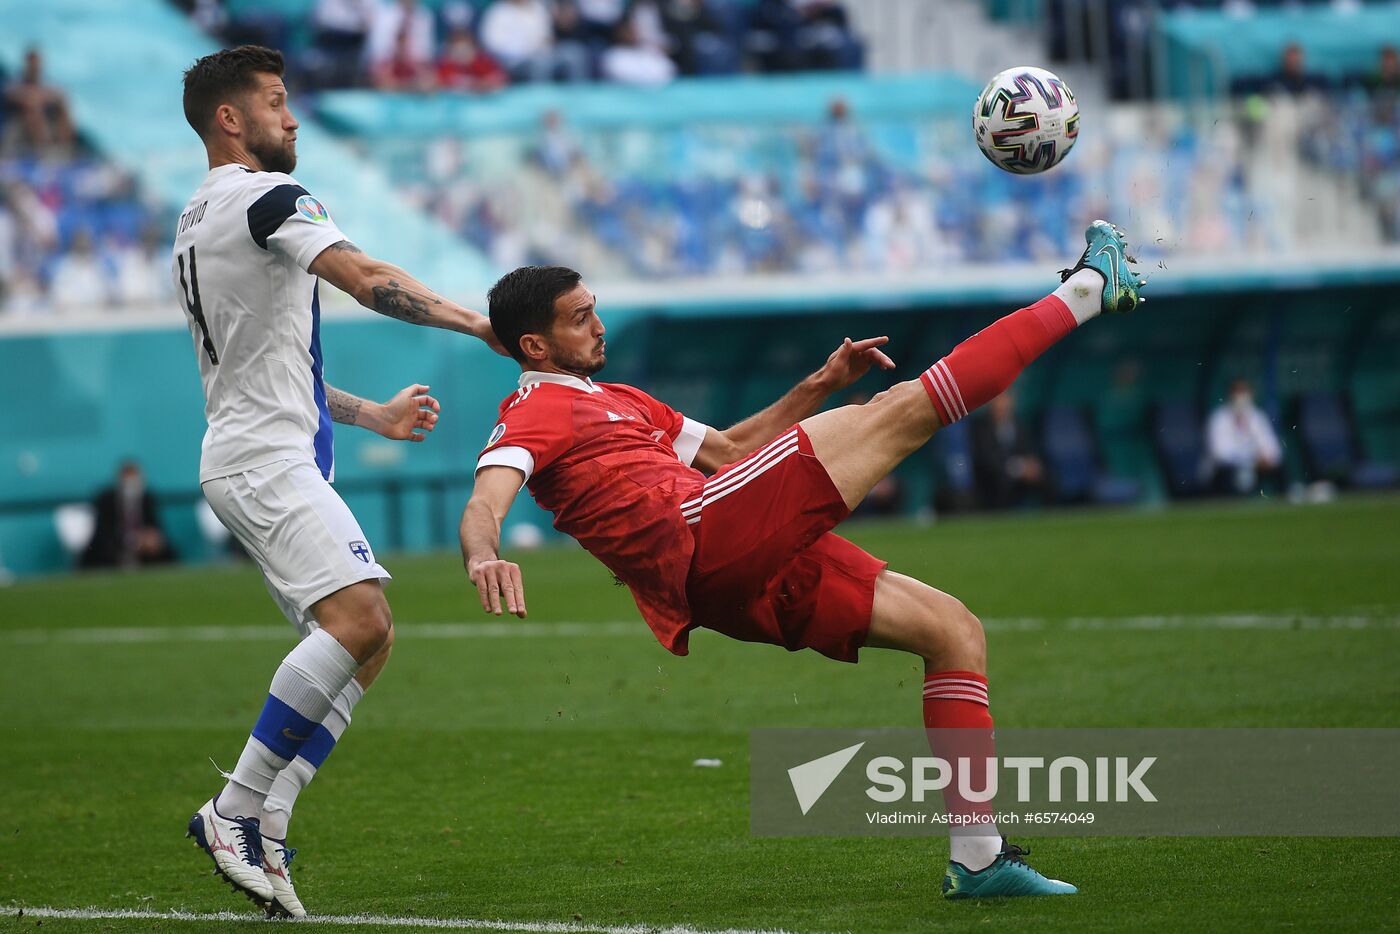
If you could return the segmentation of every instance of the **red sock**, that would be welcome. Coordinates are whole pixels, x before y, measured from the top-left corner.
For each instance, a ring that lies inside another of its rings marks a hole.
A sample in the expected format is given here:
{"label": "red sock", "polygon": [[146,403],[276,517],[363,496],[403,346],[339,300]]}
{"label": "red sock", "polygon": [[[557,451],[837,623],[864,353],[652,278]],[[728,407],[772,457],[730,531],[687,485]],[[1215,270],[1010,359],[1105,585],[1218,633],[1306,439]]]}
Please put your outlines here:
{"label": "red sock", "polygon": [[[976,815],[978,819],[990,822],[994,811],[993,802],[966,801],[959,792],[959,779],[973,792],[987,789],[986,760],[995,756],[994,724],[989,711],[986,676],[969,671],[951,670],[927,673],[924,688],[924,723],[929,732],[930,745],[935,755],[948,761],[953,768],[953,780],[944,792],[945,805],[950,814]],[[969,773],[964,779],[960,775],[960,758],[969,759]]]}
{"label": "red sock", "polygon": [[921,375],[920,379],[944,425],[950,425],[1006,390],[1025,367],[1076,326],[1075,318],[1062,300],[1052,294],[1030,306],[1007,315],[965,340]]}

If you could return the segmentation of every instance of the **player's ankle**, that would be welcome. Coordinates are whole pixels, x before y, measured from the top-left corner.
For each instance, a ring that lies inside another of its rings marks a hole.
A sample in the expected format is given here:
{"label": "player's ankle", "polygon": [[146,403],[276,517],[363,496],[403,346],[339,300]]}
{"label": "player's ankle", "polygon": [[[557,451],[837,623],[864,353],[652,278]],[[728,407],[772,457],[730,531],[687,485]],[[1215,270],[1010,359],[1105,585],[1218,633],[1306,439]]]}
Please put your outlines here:
{"label": "player's ankle", "polygon": [[1052,294],[1064,302],[1074,317],[1077,324],[1082,324],[1101,313],[1103,290],[1106,284],[1106,277],[1096,269],[1086,267],[1076,271],[1065,280]]}
{"label": "player's ankle", "polygon": [[260,829],[263,836],[278,840],[284,841],[287,836],[290,817],[290,813],[279,808],[270,810],[265,808],[261,811],[260,822]]}

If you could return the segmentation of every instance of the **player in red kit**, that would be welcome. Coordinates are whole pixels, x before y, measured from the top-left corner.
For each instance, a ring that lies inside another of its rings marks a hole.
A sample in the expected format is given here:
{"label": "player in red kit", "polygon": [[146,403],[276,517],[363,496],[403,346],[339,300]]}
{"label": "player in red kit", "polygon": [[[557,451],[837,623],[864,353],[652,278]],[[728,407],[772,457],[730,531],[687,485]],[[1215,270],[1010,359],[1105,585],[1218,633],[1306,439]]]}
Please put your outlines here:
{"label": "player in red kit", "polygon": [[[1052,295],[999,320],[959,345],[914,380],[899,383],[864,404],[816,413],[823,401],[858,380],[873,365],[891,368],[882,337],[843,343],[822,366],[769,408],[723,431],[695,422],[633,387],[591,381],[605,363],[605,331],[593,295],[576,272],[560,267],[525,267],[505,275],[489,293],[490,319],[497,336],[522,366],[519,390],[502,402],[499,419],[477,464],[475,487],[461,523],[465,565],[487,612],[526,615],[525,590],[518,565],[499,559],[499,526],[523,484],[554,517],[556,527],[574,537],[629,587],[645,620],[668,651],[684,656],[692,628],[708,628],[741,640],[812,649],[837,660],[855,662],[862,647],[904,650],[923,658],[926,672],[923,703],[925,726],[958,748],[939,752],[952,763],[965,756],[972,771],[994,754],[981,623],[957,599],[902,574],[832,532],[878,481],[934,434],[1005,390],[1024,367],[1071,330],[1101,312],[1131,311],[1141,300],[1119,230],[1098,220],[1086,232],[1086,252]],[[1074,893],[1074,886],[1042,876],[998,833],[987,805],[959,799],[956,780],[945,797],[947,808],[976,822],[967,832],[954,833],[942,892],[952,898]],[[973,773],[968,788],[986,787]]]}

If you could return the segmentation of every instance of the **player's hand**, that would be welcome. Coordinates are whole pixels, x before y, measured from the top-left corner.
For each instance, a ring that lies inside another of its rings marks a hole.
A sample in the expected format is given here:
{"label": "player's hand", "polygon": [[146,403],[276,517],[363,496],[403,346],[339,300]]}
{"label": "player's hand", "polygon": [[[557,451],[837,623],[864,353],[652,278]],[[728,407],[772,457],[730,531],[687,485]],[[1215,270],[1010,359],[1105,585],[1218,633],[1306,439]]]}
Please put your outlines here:
{"label": "player's hand", "polygon": [[522,578],[519,566],[511,562],[499,559],[471,563],[468,568],[469,576],[478,589],[483,609],[487,612],[499,616],[505,611],[523,619],[527,615]]}
{"label": "player's hand", "polygon": [[820,372],[821,379],[834,391],[846,388],[861,378],[874,364],[884,369],[894,369],[895,363],[879,348],[889,342],[888,335],[853,341],[848,337],[830,356]]}
{"label": "player's hand", "polygon": [[389,439],[419,442],[425,440],[426,434],[433,431],[439,417],[440,405],[436,399],[427,394],[430,387],[418,383],[403,389],[380,407],[378,423],[372,426],[376,432]]}

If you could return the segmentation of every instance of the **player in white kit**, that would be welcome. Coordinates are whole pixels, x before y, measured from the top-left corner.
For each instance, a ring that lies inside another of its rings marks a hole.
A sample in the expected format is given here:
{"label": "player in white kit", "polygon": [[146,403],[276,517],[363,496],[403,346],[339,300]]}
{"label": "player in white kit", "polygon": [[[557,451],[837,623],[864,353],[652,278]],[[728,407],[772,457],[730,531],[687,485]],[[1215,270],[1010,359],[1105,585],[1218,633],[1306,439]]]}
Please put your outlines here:
{"label": "player in white kit", "polygon": [[352,708],[385,665],[392,642],[392,618],[381,585],[389,579],[351,512],[329,485],[333,475],[332,422],[359,425],[391,439],[421,441],[437,422],[439,406],[423,385],[410,385],[381,406],[326,384],[320,347],[318,279],[324,279],[385,316],[473,335],[499,348],[486,318],[436,295],[401,269],[363,254],[340,232],[321,203],[293,180],[297,123],[288,107],[280,52],[248,45],[202,57],[184,75],[184,114],[207,148],[210,172],[180,216],[171,271],[193,336],[205,396],[208,427],[203,443],[199,481],[211,508],[263,570],[271,596],[304,637],[278,667],[260,716],[225,786],[190,819],[189,833],[213,859],[216,873],[271,914],[305,916],[291,881],[286,833],[292,806],[350,721]]}

